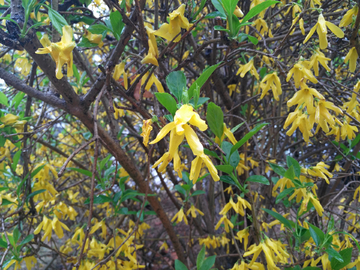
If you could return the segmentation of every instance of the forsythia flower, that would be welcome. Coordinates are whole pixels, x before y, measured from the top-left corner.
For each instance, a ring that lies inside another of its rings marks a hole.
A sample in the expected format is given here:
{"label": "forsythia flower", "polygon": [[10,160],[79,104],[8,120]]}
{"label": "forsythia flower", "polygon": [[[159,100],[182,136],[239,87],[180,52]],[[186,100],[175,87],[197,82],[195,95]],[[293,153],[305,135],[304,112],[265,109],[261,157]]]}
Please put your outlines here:
{"label": "forsythia flower", "polygon": [[279,95],[283,94],[282,93],[282,90],[280,80],[276,73],[274,71],[274,73],[266,75],[263,79],[260,84],[260,88],[262,89],[262,93],[260,97],[261,100],[265,95],[266,95],[270,88],[272,89],[275,100],[279,101]]}
{"label": "forsythia flower", "polygon": [[156,39],[154,34],[155,32],[152,28],[150,24],[146,24],[145,27],[147,32],[148,38],[148,44],[149,48],[148,53],[145,58],[141,61],[142,64],[149,63],[154,64],[152,65],[158,66],[158,61],[157,59],[159,55]]}
{"label": "forsythia flower", "polygon": [[151,132],[153,128],[152,125],[152,120],[150,119],[146,120],[143,120],[142,133],[140,134],[143,138],[143,142],[146,147],[148,146],[149,138]]}
{"label": "forsythia flower", "polygon": [[119,80],[120,76],[123,75],[124,79],[124,86],[127,91],[128,87],[128,75],[126,71],[125,73],[125,62],[121,62],[115,66],[114,71],[113,77],[116,81]]}
{"label": "forsythia flower", "polygon": [[181,222],[183,219],[186,225],[188,225],[188,221],[185,214],[184,215],[183,206],[175,215],[172,219],[171,222],[175,222],[173,221],[177,218],[177,221],[176,222]]}
{"label": "forsythia flower", "polygon": [[318,98],[319,99],[325,99],[324,96],[319,93],[315,88],[311,88],[306,85],[305,83],[301,83],[301,90],[297,91],[294,95],[289,101],[288,99],[287,106],[290,107],[296,105],[300,105],[304,104],[304,106],[306,106],[308,113],[311,114],[315,112],[314,103],[314,97]]}
{"label": "forsythia flower", "polygon": [[102,35],[100,34],[93,34],[87,30],[85,30],[85,35],[83,36],[91,42],[91,43],[98,44],[98,45],[100,49],[103,45],[104,44],[102,40]]}
{"label": "forsythia flower", "polygon": [[246,73],[250,71],[251,75],[255,76],[257,79],[258,81],[259,79],[259,74],[257,72],[256,68],[254,66],[254,59],[251,59],[247,64],[243,65],[240,66],[236,75],[237,75],[241,74],[239,75],[243,78],[244,77]]}
{"label": "forsythia flower", "polygon": [[[156,88],[157,88],[158,92],[163,93],[164,93],[164,89],[161,83],[157,77],[156,77],[154,73],[152,73],[145,87],[145,90],[149,91],[152,85],[155,84]],[[147,81],[149,74],[149,72],[147,72],[143,77],[141,81],[141,85],[142,85]]]}
{"label": "forsythia flower", "polygon": [[349,62],[349,68],[350,72],[354,72],[356,68],[356,64],[358,56],[358,53],[355,47],[354,47],[350,49],[344,60],[344,64],[345,63]]}
{"label": "forsythia flower", "polygon": [[184,15],[185,9],[185,4],[182,4],[178,9],[169,14],[169,18],[170,22],[169,24],[165,23],[156,31],[153,33],[156,35],[164,38],[169,41],[173,40],[176,36],[176,38],[173,42],[179,42],[181,38],[181,35],[177,35],[181,33],[181,28],[187,29],[188,31],[191,25],[188,20]]}
{"label": "forsythia flower", "polygon": [[353,16],[356,16],[358,12],[358,7],[357,5],[352,8],[353,9],[348,10],[341,20],[339,26],[340,27],[345,27],[352,23],[353,21]]}
{"label": "forsythia flower", "polygon": [[214,181],[219,181],[220,179],[218,175],[217,170],[213,164],[209,157],[202,152],[198,155],[196,157],[192,162],[191,164],[190,179],[191,180],[194,182],[198,179],[202,165],[203,161],[204,162],[208,169]]}
{"label": "forsythia flower", "polygon": [[220,227],[221,223],[224,223],[225,229],[226,232],[229,233],[229,227],[233,228],[234,226],[230,220],[228,220],[226,215],[223,215],[223,216],[219,221],[216,226],[215,229],[216,230]]}
{"label": "forsythia flower", "polygon": [[327,48],[328,44],[327,37],[327,26],[330,30],[330,31],[334,33],[337,37],[342,38],[344,37],[344,34],[342,30],[334,24],[325,20],[322,14],[320,14],[318,18],[318,22],[315,25],[310,31],[306,37],[303,43],[305,44],[311,37],[314,33],[316,29],[319,37],[319,39],[320,49],[324,49]]}
{"label": "forsythia flower", "polygon": [[314,76],[310,70],[305,66],[304,65],[304,61],[300,61],[300,62],[294,65],[287,75],[286,81],[288,82],[294,74],[294,78],[295,86],[296,87],[298,88],[300,85],[300,83],[304,78],[307,79],[316,84],[318,81]]}
{"label": "forsythia flower", "polygon": [[240,241],[241,244],[243,239],[244,241],[244,250],[246,251],[247,249],[249,233],[249,229],[247,228],[245,229],[244,229],[238,232],[237,233],[235,238]]}
{"label": "forsythia flower", "polygon": [[76,44],[73,40],[73,33],[72,28],[68,25],[62,27],[63,35],[60,42],[55,43],[51,43],[48,47],[44,48],[40,48],[35,52],[38,54],[45,54],[50,53],[52,57],[56,63],[56,78],[60,80],[63,76],[61,69],[64,64],[67,63],[67,76],[73,76],[73,57],[72,50],[75,48]]}
{"label": "forsythia flower", "polygon": [[202,213],[199,209],[195,208],[196,207],[192,204],[188,211],[187,210],[186,215],[192,214],[190,215],[194,218],[196,218],[196,212],[197,212],[201,215],[203,216],[204,215],[203,212]]}
{"label": "forsythia flower", "polygon": [[324,54],[318,48],[315,54],[313,54],[310,60],[309,66],[311,69],[311,66],[314,70],[316,76],[319,76],[319,63],[328,71],[332,70],[329,68],[327,64],[329,60],[330,62],[331,60],[330,58],[326,58]]}

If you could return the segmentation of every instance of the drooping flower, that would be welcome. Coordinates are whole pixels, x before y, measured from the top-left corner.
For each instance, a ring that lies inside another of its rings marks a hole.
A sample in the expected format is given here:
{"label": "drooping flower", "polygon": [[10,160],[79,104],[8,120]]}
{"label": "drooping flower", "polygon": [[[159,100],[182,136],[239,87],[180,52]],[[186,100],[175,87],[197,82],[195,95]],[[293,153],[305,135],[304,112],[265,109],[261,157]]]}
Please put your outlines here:
{"label": "drooping flower", "polygon": [[176,221],[174,220],[177,219],[176,222],[178,223],[184,220],[185,224],[188,225],[188,221],[186,215],[184,214],[183,207],[175,214],[176,215],[172,218],[171,222],[172,222]]}
{"label": "drooping flower", "polygon": [[158,62],[157,58],[159,57],[159,54],[156,40],[155,35],[155,30],[153,30],[151,25],[150,24],[146,24],[145,26],[148,37],[148,44],[149,48],[148,53],[145,58],[141,61],[142,64],[149,63],[154,64],[152,65],[158,66]]}
{"label": "drooping flower", "polygon": [[114,71],[113,77],[116,81],[119,80],[120,76],[123,75],[124,79],[124,86],[127,91],[128,87],[128,75],[126,71],[125,73],[125,62],[121,62],[115,66]]}
{"label": "drooping flower", "polygon": [[274,97],[274,99],[278,101],[279,99],[279,95],[283,94],[282,93],[281,83],[279,78],[275,72],[274,73],[268,74],[264,77],[260,84],[260,88],[262,89],[262,93],[260,97],[261,100],[267,93],[270,89],[271,87]]}
{"label": "drooping flower", "polygon": [[358,7],[356,4],[352,9],[348,10],[341,20],[339,26],[340,27],[345,27],[352,23],[353,21],[353,16],[356,16],[358,12]]}
{"label": "drooping flower", "polygon": [[305,83],[301,83],[301,90],[297,91],[294,95],[289,101],[288,99],[287,106],[290,107],[296,105],[302,105],[307,108],[309,114],[311,114],[315,112],[314,101],[314,97],[318,98],[319,99],[325,99],[315,88],[311,88],[307,85]]}
{"label": "drooping flower", "polygon": [[146,147],[148,146],[149,138],[151,132],[153,128],[152,125],[152,120],[150,119],[146,120],[143,120],[142,133],[140,134],[143,138],[143,142]]}
{"label": "drooping flower", "polygon": [[305,81],[306,83],[306,79],[310,80],[313,83],[318,83],[318,81],[314,76],[312,73],[305,64],[304,61],[300,61],[294,65],[292,69],[288,72],[286,80],[288,82],[294,74],[294,78],[295,86],[296,87],[298,88],[300,86],[300,82],[305,79],[304,83]]}
{"label": "drooping flower", "polygon": [[55,43],[51,43],[48,47],[43,48],[39,48],[36,52],[38,54],[45,54],[50,53],[52,57],[56,63],[56,78],[60,80],[63,76],[61,69],[64,64],[67,64],[67,76],[73,76],[73,57],[72,50],[75,48],[76,44],[73,40],[73,33],[72,29],[69,25],[65,25],[62,29],[63,35],[60,42]]}
{"label": "drooping flower", "polygon": [[240,77],[244,77],[246,73],[250,71],[251,75],[255,76],[258,81],[259,79],[259,74],[257,72],[256,68],[254,66],[254,58],[247,63],[248,64],[242,65],[240,67],[236,75],[239,75],[240,73]]}
{"label": "drooping flower", "polygon": [[225,230],[228,234],[229,230],[229,226],[231,228],[235,227],[234,226],[230,220],[229,221],[226,215],[223,215],[217,224],[215,228],[216,231],[220,226],[223,222],[224,223],[225,229]]}
{"label": "drooping flower", "polygon": [[203,162],[204,163],[208,169],[214,181],[219,181],[220,179],[218,175],[218,171],[217,170],[213,164],[209,157],[202,152],[198,155],[196,157],[192,162],[191,165],[190,178],[188,178],[194,182],[199,178],[200,171],[202,167]]}
{"label": "drooping flower", "polygon": [[100,49],[103,45],[104,44],[102,40],[103,36],[100,34],[94,34],[87,30],[85,30],[85,34],[84,37],[90,41],[92,43],[97,44]]}
{"label": "drooping flower", "polygon": [[310,60],[309,67],[309,68],[313,68],[316,76],[319,76],[319,63],[328,71],[330,71],[331,70],[329,66],[327,65],[328,61],[332,61],[331,60],[330,58],[326,58],[324,54],[318,48],[314,54],[312,56]]}
{"label": "drooping flower", "polygon": [[185,4],[182,4],[178,9],[169,14],[169,25],[168,23],[164,23],[158,30],[153,33],[156,35],[164,38],[168,41],[172,41],[175,37],[177,38],[173,41],[178,43],[181,39],[181,35],[179,35],[181,31],[181,27],[187,30],[189,29],[191,25],[188,20],[184,15],[185,9]]}
{"label": "drooping flower", "polygon": [[203,212],[196,208],[194,208],[196,207],[192,204],[188,211],[187,210],[186,215],[192,214],[190,215],[194,218],[196,218],[196,212],[203,216],[204,215]]}
{"label": "drooping flower", "polygon": [[344,64],[345,63],[349,62],[349,68],[350,72],[354,72],[356,68],[356,64],[358,56],[358,51],[357,53],[356,47],[354,47],[350,49],[344,60]]}
{"label": "drooping flower", "polygon": [[327,48],[328,44],[327,37],[327,28],[329,28],[331,32],[333,32],[337,37],[342,38],[344,37],[344,34],[342,30],[334,24],[325,20],[324,16],[321,13],[318,18],[318,21],[310,31],[306,37],[303,43],[305,44],[311,37],[314,34],[315,30],[317,31],[319,38],[320,49],[324,49]]}

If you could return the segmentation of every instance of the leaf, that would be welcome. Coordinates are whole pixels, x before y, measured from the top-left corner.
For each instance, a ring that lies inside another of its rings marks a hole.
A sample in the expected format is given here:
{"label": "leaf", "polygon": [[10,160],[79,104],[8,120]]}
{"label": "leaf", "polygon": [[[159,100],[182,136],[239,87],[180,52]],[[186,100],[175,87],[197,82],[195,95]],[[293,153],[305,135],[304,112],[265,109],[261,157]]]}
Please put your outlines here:
{"label": "leaf", "polygon": [[16,244],[20,238],[21,235],[19,230],[17,226],[13,231],[13,235],[14,243]]}
{"label": "leaf", "polygon": [[199,253],[197,257],[196,264],[197,269],[200,269],[204,261],[205,257],[205,253],[206,249],[205,250],[205,245],[203,245],[203,246]]}
{"label": "leaf", "polygon": [[209,126],[212,132],[219,138],[221,138],[223,131],[224,125],[223,127],[224,121],[223,116],[223,112],[219,106],[212,102],[211,101],[208,105],[207,110],[206,119]]}
{"label": "leaf", "polygon": [[225,32],[230,33],[230,30],[227,29],[222,26],[218,25],[215,25],[214,28],[214,30],[218,31],[222,31]]}
{"label": "leaf", "polygon": [[[108,202],[113,202],[112,198],[109,197],[104,195],[101,195],[94,197],[93,202],[95,204],[100,204]],[[90,198],[87,198],[84,203],[85,204],[89,204],[90,202]]]}
{"label": "leaf", "polygon": [[0,246],[1,248],[5,248],[5,250],[8,246],[7,243],[0,238]]}
{"label": "leaf", "polygon": [[110,19],[113,35],[114,33],[115,38],[119,41],[120,39],[121,33],[123,29],[124,25],[124,24],[122,21],[122,17],[119,11],[115,11],[110,13]]}
{"label": "leaf", "polygon": [[173,71],[175,72],[171,72],[166,78],[166,83],[171,93],[176,97],[179,102],[181,103],[183,90],[187,88],[186,85],[186,78],[184,74],[184,72],[180,71]]}
{"label": "leaf", "polygon": [[68,25],[67,21],[66,21],[62,15],[61,15],[56,11],[49,7],[47,7],[48,9],[48,14],[51,21],[56,30],[62,35],[63,35],[62,29],[64,25],[65,26]]}
{"label": "leaf", "polygon": [[[197,100],[197,105],[196,107],[198,108],[209,100],[211,99],[207,97],[199,97],[198,102]],[[195,103],[194,99],[191,99],[189,102],[190,104],[195,105]]]}
{"label": "leaf", "polygon": [[252,44],[257,45],[259,41],[256,37],[249,35],[247,35],[247,37]]}
{"label": "leaf", "polygon": [[279,1],[266,1],[259,4],[254,7],[246,14],[241,22],[241,24],[246,22],[257,15],[264,10],[270,6],[274,4],[279,3]]}
{"label": "leaf", "polygon": [[2,104],[7,107],[9,107],[8,100],[7,96],[1,91],[0,92],[0,104]]}
{"label": "leaf", "polygon": [[14,171],[15,170],[16,170],[17,165],[19,161],[22,151],[23,150],[18,150],[15,154],[13,158],[13,163],[11,165]]}
{"label": "leaf", "polygon": [[177,108],[177,104],[175,99],[168,93],[155,93],[155,95],[160,104],[162,104],[172,115],[173,116],[175,115]]}
{"label": "leaf", "polygon": [[223,140],[221,148],[225,153],[227,157],[227,163],[233,167],[235,169],[239,163],[240,161],[240,156],[238,152],[237,151],[233,153],[232,154],[229,159],[228,157],[230,153],[231,149],[233,145],[230,142],[224,141]]}
{"label": "leaf", "polygon": [[86,37],[82,37],[81,41],[76,45],[79,47],[85,47],[90,48],[99,46],[98,45],[98,44],[90,42]]}
{"label": "leaf", "polygon": [[28,201],[30,198],[42,193],[46,191],[46,189],[40,189],[42,190],[38,190],[34,192],[33,192],[27,196],[26,200]]}
{"label": "leaf", "polygon": [[[332,256],[334,258],[335,258],[336,261],[343,263],[344,261],[342,257],[337,251],[330,247],[329,248],[325,250],[325,252]],[[332,259],[331,261],[333,261]]]}
{"label": "leaf", "polygon": [[[236,6],[238,2],[238,0],[223,0],[221,1],[224,8],[228,16],[230,16],[234,13]],[[239,21],[238,18],[237,20]]]}
{"label": "leaf", "polygon": [[87,170],[76,168],[69,168],[70,170],[78,172],[85,175],[89,177],[92,177],[92,172],[91,172]]}
{"label": "leaf", "polygon": [[348,249],[341,250],[339,253],[341,256],[343,260],[343,262],[341,262],[337,260],[333,257],[331,260],[331,266],[333,270],[339,270],[345,267],[351,262],[352,252],[352,248],[346,248]]}
{"label": "leaf", "polygon": [[333,215],[331,215],[330,218],[329,223],[328,221],[327,232],[333,231],[332,230],[334,227],[335,223]]}
{"label": "leaf", "polygon": [[201,267],[199,270],[207,270],[211,269],[211,268],[214,264],[215,263],[216,255],[212,255],[214,256],[211,256],[207,258],[206,258]]}
{"label": "leaf", "polygon": [[188,92],[190,100],[192,98],[194,94],[194,90],[196,87],[197,86],[201,89],[206,82],[217,68],[222,62],[219,63],[206,68],[197,79],[190,87]]}
{"label": "leaf", "polygon": [[245,122],[241,123],[231,129],[232,134],[233,133],[237,131],[244,123]]}
{"label": "leaf", "polygon": [[293,166],[292,166],[285,172],[284,177],[285,177],[293,181],[294,181],[295,177],[295,171]]}
{"label": "leaf", "polygon": [[214,11],[216,12],[212,12],[206,15],[205,18],[206,19],[213,19],[219,17],[220,17],[220,18],[225,20],[226,18],[226,16],[218,11]]}
{"label": "leaf", "polygon": [[223,175],[219,177],[221,178],[220,179],[221,181],[231,185],[237,186],[236,182],[229,176],[227,175]]}
{"label": "leaf", "polygon": [[47,164],[43,164],[45,165],[42,165],[38,167],[33,171],[32,170],[31,177],[32,178],[38,174],[45,166]]}
{"label": "leaf", "polygon": [[195,13],[195,14],[191,16],[194,20],[203,9],[207,1],[208,0],[201,0],[200,6],[199,7]]}
{"label": "leaf", "polygon": [[177,260],[175,260],[175,270],[188,270],[188,269],[181,261]]}
{"label": "leaf", "polygon": [[285,168],[282,167],[276,164],[272,163],[269,162],[270,167],[271,167],[274,172],[281,176],[284,176],[286,172]]}
{"label": "leaf", "polygon": [[202,190],[197,190],[191,194],[191,197],[196,196],[203,194],[206,194],[206,192]]}
{"label": "leaf", "polygon": [[262,210],[263,210],[269,214],[273,217],[278,220],[283,224],[289,229],[293,228],[292,227],[290,221],[285,218],[281,215],[273,211],[268,209],[262,208]]}
{"label": "leaf", "polygon": [[176,185],[175,188],[177,191],[185,196],[186,196],[186,191],[182,186],[178,185]]}
{"label": "leaf", "polygon": [[92,33],[95,34],[104,34],[104,31],[106,34],[109,30],[110,31],[112,30],[110,29],[103,24],[94,24],[96,25],[91,25],[87,30]]}
{"label": "leaf", "polygon": [[309,228],[310,234],[314,241],[316,245],[316,246],[320,246],[320,245],[324,240],[325,235],[323,231],[317,227],[312,224],[311,224],[307,222],[310,227]]}
{"label": "leaf", "polygon": [[230,165],[218,165],[214,167],[218,170],[226,173],[229,174],[233,171],[234,168]]}
{"label": "leaf", "polygon": [[270,185],[269,181],[266,177],[259,175],[253,175],[249,177],[248,177],[245,182],[249,182],[260,183],[266,185]]}
{"label": "leaf", "polygon": [[223,17],[226,17],[226,15],[225,11],[221,2],[221,0],[211,0],[211,1],[214,6]]}
{"label": "leaf", "polygon": [[26,237],[24,240],[23,239],[19,245],[21,246],[26,244],[30,242],[30,241],[34,239],[34,235],[32,234],[31,234],[27,236]]}
{"label": "leaf", "polygon": [[276,199],[275,203],[277,204],[285,197],[294,191],[296,189],[293,187],[286,189],[281,192],[276,198]]}
{"label": "leaf", "polygon": [[101,161],[99,165],[100,165],[99,168],[100,166],[100,171],[102,171],[104,167],[109,160],[112,156],[110,153],[108,156]]}
{"label": "leaf", "polygon": [[249,132],[239,141],[233,146],[230,153],[232,153],[237,150],[246,142],[254,135],[263,127],[269,124],[267,123],[263,123],[256,126]]}
{"label": "leaf", "polygon": [[294,169],[295,176],[299,178],[300,177],[301,169],[300,165],[299,164],[295,159],[289,156],[286,157],[287,165],[290,169],[291,165],[292,167],[293,165]]}

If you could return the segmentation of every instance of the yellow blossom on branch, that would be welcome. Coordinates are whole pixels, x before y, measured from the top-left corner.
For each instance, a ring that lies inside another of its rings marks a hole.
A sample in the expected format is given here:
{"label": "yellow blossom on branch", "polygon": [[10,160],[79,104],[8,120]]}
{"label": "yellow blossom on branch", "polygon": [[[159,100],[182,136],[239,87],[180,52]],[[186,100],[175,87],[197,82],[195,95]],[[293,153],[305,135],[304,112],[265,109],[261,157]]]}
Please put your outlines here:
{"label": "yellow blossom on branch", "polygon": [[242,64],[238,70],[236,75],[239,75],[240,73],[240,77],[244,77],[246,73],[250,71],[251,75],[255,76],[258,81],[259,79],[259,74],[257,72],[256,68],[254,66],[254,58],[253,57],[247,64],[243,65]]}
{"label": "yellow blossom on branch", "polygon": [[48,47],[44,48],[40,48],[35,52],[38,54],[45,54],[50,53],[52,57],[56,63],[56,78],[60,80],[63,76],[61,69],[64,64],[67,64],[67,76],[73,76],[73,56],[72,51],[76,45],[73,40],[73,33],[72,28],[68,25],[62,27],[63,35],[60,42],[55,43],[51,43]]}
{"label": "yellow blossom on branch", "polygon": [[175,214],[176,215],[172,218],[171,222],[172,222],[176,221],[174,220],[177,219],[176,222],[178,223],[184,220],[185,224],[188,225],[188,221],[186,215],[184,214],[183,207]]}
{"label": "yellow blossom on branch", "polygon": [[310,31],[306,37],[303,43],[305,44],[311,37],[314,34],[315,30],[317,31],[319,38],[320,49],[326,49],[328,45],[327,36],[327,28],[329,28],[331,32],[333,32],[337,37],[342,38],[344,37],[344,34],[342,30],[334,24],[325,20],[324,16],[321,13],[318,18],[318,22],[315,25]]}
{"label": "yellow blossom on branch", "polygon": [[262,95],[261,93],[260,99],[262,99],[267,93],[270,89],[270,87],[272,91],[274,96],[274,99],[278,101],[279,99],[279,97],[282,93],[281,83],[279,78],[275,72],[274,73],[268,74],[264,77],[260,84],[260,88],[262,89]]}
{"label": "yellow blossom on branch", "polygon": [[153,30],[151,25],[149,24],[145,24],[146,31],[148,36],[148,44],[149,48],[148,53],[145,58],[141,61],[142,64],[149,63],[154,64],[152,65],[158,66],[158,62],[157,58],[159,57],[159,54],[156,40],[155,35],[155,30]]}
{"label": "yellow blossom on branch", "polygon": [[90,32],[87,30],[85,30],[85,34],[84,37],[90,41],[90,42],[98,45],[100,49],[103,45],[102,36],[101,34],[94,34]]}
{"label": "yellow blossom on branch", "polygon": [[357,16],[358,11],[358,7],[356,4],[352,9],[348,10],[341,20],[339,26],[340,27],[345,27],[352,23],[353,21],[353,16]]}
{"label": "yellow blossom on branch", "polygon": [[143,120],[142,133],[140,134],[143,138],[143,142],[146,147],[148,146],[149,138],[151,132],[153,128],[152,125],[152,120],[150,119],[146,120]]}
{"label": "yellow blossom on branch", "polygon": [[190,215],[194,218],[196,218],[196,212],[197,212],[201,215],[203,216],[204,215],[203,212],[196,208],[194,208],[196,207],[192,204],[188,211],[187,210],[186,215],[192,214]]}
{"label": "yellow blossom on branch", "polygon": [[350,72],[354,72],[356,68],[356,64],[358,56],[358,51],[357,53],[356,47],[354,47],[350,49],[344,60],[344,64],[345,63],[349,62],[349,68]]}

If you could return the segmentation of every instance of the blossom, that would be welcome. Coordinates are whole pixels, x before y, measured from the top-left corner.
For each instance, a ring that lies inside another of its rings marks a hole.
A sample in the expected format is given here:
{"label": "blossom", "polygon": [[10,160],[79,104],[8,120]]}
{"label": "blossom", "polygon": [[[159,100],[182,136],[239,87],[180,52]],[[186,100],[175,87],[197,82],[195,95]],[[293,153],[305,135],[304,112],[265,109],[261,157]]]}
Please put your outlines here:
{"label": "blossom", "polygon": [[183,219],[186,225],[188,225],[188,221],[185,214],[184,215],[183,206],[175,215],[172,219],[171,222],[174,222],[175,219],[177,219],[176,223],[177,222],[181,222]]}
{"label": "blossom", "polygon": [[341,138],[344,140],[346,137],[347,136],[349,140],[351,140],[355,138],[356,136],[355,132],[358,132],[358,128],[349,124],[346,120],[341,128]]}
{"label": "blossom", "polygon": [[49,242],[50,241],[52,233],[51,220],[44,216],[42,221],[35,230],[34,233],[35,235],[39,233],[41,230],[42,228],[45,232],[45,233],[41,240],[42,241],[44,241],[47,237]]}
{"label": "blossom", "polygon": [[113,77],[115,80],[119,80],[119,79],[122,74],[124,78],[124,85],[125,89],[128,89],[128,75],[126,71],[125,73],[125,62],[121,62],[115,66],[114,71]]}
{"label": "blossom", "polygon": [[333,110],[334,111],[338,114],[343,114],[341,109],[337,107],[331,102],[325,101],[325,99],[321,99],[318,103],[316,107],[315,114],[315,122],[318,123],[325,132],[329,132],[328,122],[331,126],[335,126],[335,121],[333,116],[332,116],[328,110],[329,109]]}
{"label": "blossom", "polygon": [[64,64],[67,64],[67,76],[73,76],[73,57],[72,50],[75,48],[76,44],[73,40],[73,33],[72,29],[68,24],[62,27],[63,35],[60,42],[52,43],[48,46],[44,48],[40,48],[35,52],[38,54],[45,54],[50,53],[52,57],[56,63],[56,78],[60,80],[63,76],[61,69]]}
{"label": "blossom", "polygon": [[146,120],[143,120],[142,133],[140,134],[143,138],[143,142],[146,147],[148,146],[149,138],[151,132],[153,128],[152,125],[152,120],[150,119]]}
{"label": "blossom", "polygon": [[352,9],[348,10],[341,20],[339,26],[340,27],[345,27],[352,23],[353,21],[353,16],[356,16],[358,12],[358,7],[356,4]]}
{"label": "blossom", "polygon": [[104,44],[102,40],[102,35],[100,34],[93,34],[87,30],[85,30],[85,35],[83,36],[91,42],[91,43],[98,44],[98,45],[100,49],[103,45]]}
{"label": "blossom", "polygon": [[215,167],[209,157],[202,152],[198,155],[196,157],[191,163],[190,180],[192,180],[194,184],[195,183],[199,177],[200,172],[202,165],[202,163],[204,163],[208,169],[214,181],[219,181],[220,179],[218,175],[217,169]]}
{"label": "blossom", "polygon": [[24,258],[25,263],[28,270],[30,270],[34,267],[37,262],[37,259],[33,256],[28,256]]}
{"label": "blossom", "polygon": [[174,42],[179,42],[181,39],[180,33],[182,28],[189,30],[189,29],[191,25],[188,20],[184,15],[185,9],[185,4],[182,4],[178,9],[169,14],[169,19],[170,21],[168,25],[168,23],[164,23],[158,30],[153,33],[156,35],[162,37],[169,41],[173,40],[175,38]]}
{"label": "blossom", "polygon": [[324,96],[319,93],[315,88],[311,88],[304,83],[301,83],[301,90],[297,91],[294,95],[289,101],[288,99],[287,106],[290,107],[296,105],[300,105],[305,104],[302,106],[306,106],[307,109],[309,114],[311,114],[315,112],[314,101],[314,97],[318,98],[319,99],[325,99]]}
{"label": "blossom", "polygon": [[20,270],[21,268],[21,266],[20,262],[14,259],[13,259],[8,263],[7,264],[4,268],[4,270],[7,270],[11,265],[15,264],[14,269],[15,270],[19,269]]}
{"label": "blossom", "polygon": [[248,64],[242,65],[240,67],[236,75],[237,75],[241,74],[239,75],[243,78],[244,77],[246,73],[250,71],[251,75],[255,76],[259,81],[259,74],[257,72],[256,68],[254,66],[254,58],[247,63]]}
{"label": "blossom", "polygon": [[244,229],[238,232],[237,233],[235,238],[240,241],[241,244],[244,239],[244,250],[246,251],[247,249],[249,233],[249,229],[247,228]]}
{"label": "blossom", "polygon": [[332,70],[329,68],[327,64],[329,60],[330,62],[331,60],[330,58],[326,58],[324,54],[318,48],[315,54],[313,54],[310,60],[309,66],[311,69],[311,66],[314,70],[316,76],[319,76],[319,63],[328,71]]}
{"label": "blossom", "polygon": [[276,73],[275,72],[271,74],[267,74],[262,80],[260,84],[260,88],[262,89],[262,93],[260,97],[261,100],[267,93],[270,89],[271,88],[272,89],[275,100],[279,101],[279,95],[283,94],[282,93],[282,90],[280,80]]}
{"label": "blossom", "polygon": [[354,47],[350,49],[344,60],[344,64],[345,63],[349,62],[349,68],[350,72],[354,72],[356,68],[356,64],[358,56],[358,53],[355,47]]}
{"label": "blossom", "polygon": [[309,142],[309,137],[312,137],[313,135],[311,132],[311,125],[308,117],[300,110],[298,109],[293,112],[289,114],[286,120],[284,125],[284,129],[286,129],[292,122],[292,124],[291,128],[287,131],[286,135],[290,136],[294,133],[297,128],[299,128],[303,135],[305,142]]}
{"label": "blossom", "polygon": [[[156,87],[159,93],[164,93],[164,89],[161,83],[157,77],[156,77],[154,73],[151,73],[151,76],[150,73],[148,71],[143,77],[141,81],[141,85],[142,85],[147,81],[148,81],[145,87],[145,90],[149,91],[151,87],[154,83]],[[150,78],[148,80],[149,74],[150,76]]]}
{"label": "blossom", "polygon": [[222,217],[217,224],[215,228],[216,231],[220,226],[222,222],[223,224],[224,222],[225,230],[228,234],[229,230],[229,227],[233,228],[234,226],[230,220],[228,220],[226,215],[223,215]]}
{"label": "blossom", "polygon": [[344,34],[342,30],[334,24],[330,22],[326,21],[322,14],[320,14],[318,18],[318,21],[310,31],[306,37],[303,43],[305,44],[311,37],[314,33],[316,29],[319,37],[320,49],[324,49],[327,48],[328,44],[327,37],[327,26],[330,30],[330,31],[334,33],[337,37],[342,38],[344,37]]}
{"label": "blossom", "polygon": [[197,212],[201,215],[203,216],[204,215],[203,212],[196,208],[194,208],[196,207],[192,204],[188,211],[187,210],[186,215],[192,214],[190,215],[194,218],[196,218],[196,212]]}
{"label": "blossom", "polygon": [[221,144],[221,142],[225,139],[225,135],[231,142],[231,143],[235,145],[237,142],[237,141],[234,136],[230,129],[227,127],[225,123],[223,123],[223,133],[220,139],[217,137],[215,138],[215,142],[219,144]]}
{"label": "blossom", "polygon": [[293,75],[294,75],[295,88],[300,86],[300,82],[304,79],[307,79],[314,83],[318,83],[318,81],[314,76],[310,70],[304,65],[304,61],[299,61],[301,62],[296,63],[290,71],[288,72],[286,80],[288,82]]}
{"label": "blossom", "polygon": [[333,173],[332,175],[326,168],[329,168],[330,166],[325,164],[324,162],[318,162],[316,166],[312,167],[308,168],[310,169],[306,169],[303,171],[310,175],[317,177],[324,178],[329,185],[329,181],[328,176],[329,178],[333,177]]}
{"label": "blossom", "polygon": [[150,28],[151,25],[147,24],[145,26],[148,37],[148,44],[149,48],[148,53],[145,58],[141,61],[142,64],[149,63],[154,64],[152,65],[158,66],[158,62],[157,58],[159,57],[159,54],[156,39],[154,33],[156,32],[151,28],[153,27]]}
{"label": "blossom", "polygon": [[56,216],[55,216],[52,222],[52,228],[58,237],[61,238],[64,236],[62,227],[63,228],[68,231],[70,231],[70,230],[64,223],[60,222]]}

